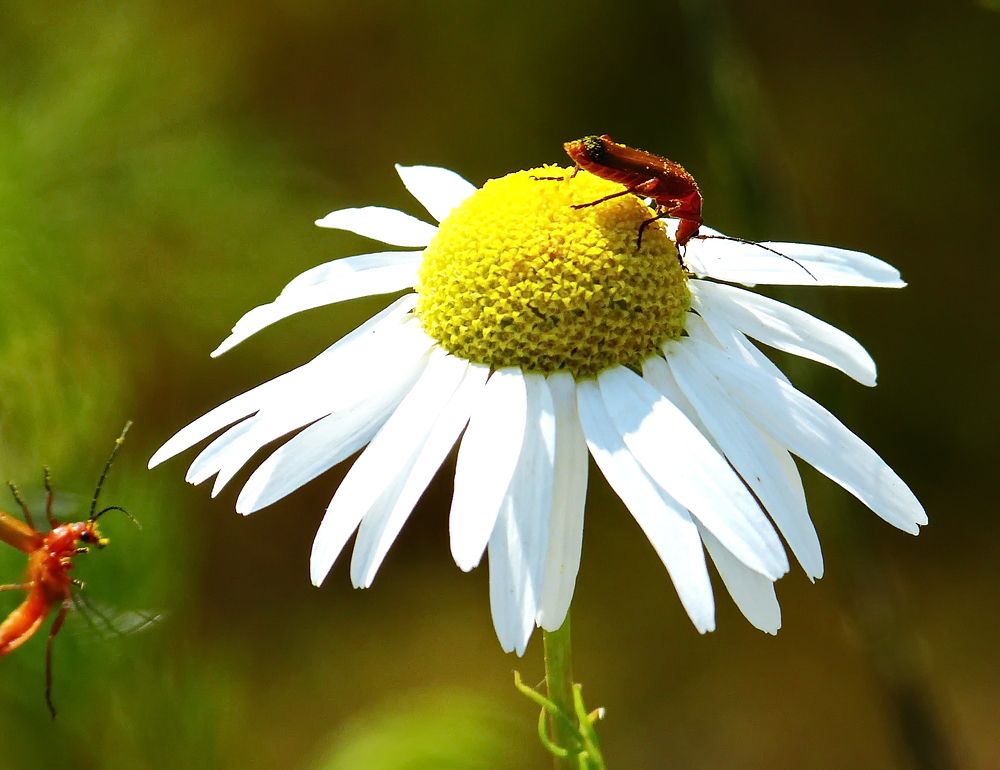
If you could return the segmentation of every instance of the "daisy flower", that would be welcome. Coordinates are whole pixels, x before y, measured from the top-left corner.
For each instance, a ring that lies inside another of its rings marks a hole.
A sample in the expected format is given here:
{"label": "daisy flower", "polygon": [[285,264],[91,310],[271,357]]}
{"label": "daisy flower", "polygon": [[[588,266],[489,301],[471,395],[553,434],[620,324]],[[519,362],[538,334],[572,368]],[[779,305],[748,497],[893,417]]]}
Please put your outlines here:
{"label": "daisy flower", "polygon": [[319,586],[354,533],[351,579],[356,587],[367,587],[426,487],[454,446],[458,447],[450,521],[451,553],[462,570],[474,569],[488,551],[492,618],[503,649],[523,654],[535,625],[555,631],[567,615],[580,562],[589,454],[645,533],[670,574],[682,604],[700,633],[715,629],[715,608],[706,552],[735,602],[753,625],[773,634],[781,624],[773,583],[790,568],[783,541],[811,580],[823,575],[822,555],[793,454],[845,488],[890,524],[914,534],[927,518],[913,493],[876,453],[819,404],[796,389],[751,340],[826,364],[871,387],[876,365],[855,339],[805,312],[739,287],[756,284],[903,287],[897,270],[866,253],[794,243],[751,244],[721,239],[692,239],[680,260],[669,221],[648,226],[637,249],[637,228],[652,215],[642,199],[628,194],[589,208],[572,208],[622,189],[619,184],[553,167],[517,172],[478,189],[451,171],[428,166],[396,167],[404,184],[439,226],[381,207],[338,209],[316,223],[405,248],[338,259],[299,274],[274,301],[247,312],[213,357],[293,313],[349,299],[415,288],[306,364],[228,401],[181,430],[151,457],[150,468],[226,427],[194,460],[185,478],[196,485],[215,475],[214,496],[265,444],[299,430],[255,469],[239,494],[236,509],[245,515],[268,506],[364,447],[327,507],[311,551],[311,580]]}

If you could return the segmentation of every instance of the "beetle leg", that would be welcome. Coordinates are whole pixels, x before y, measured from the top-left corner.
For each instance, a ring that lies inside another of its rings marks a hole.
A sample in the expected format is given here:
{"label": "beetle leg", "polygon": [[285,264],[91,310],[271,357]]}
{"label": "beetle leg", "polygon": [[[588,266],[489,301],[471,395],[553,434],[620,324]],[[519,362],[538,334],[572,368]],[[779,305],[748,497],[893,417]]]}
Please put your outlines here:
{"label": "beetle leg", "polygon": [[627,188],[627,189],[608,195],[594,201],[588,203],[572,205],[572,209],[580,209],[594,206],[612,199],[633,193],[635,188]]}
{"label": "beetle leg", "polygon": [[530,175],[530,178],[535,181],[567,181],[573,178],[572,174],[570,177],[560,176],[540,176]]}
{"label": "beetle leg", "polygon": [[641,244],[644,231],[648,226],[666,216],[666,214],[658,214],[658,215],[643,221],[638,228],[637,243],[636,249],[637,251],[641,249]]}
{"label": "beetle leg", "polygon": [[53,641],[60,629],[71,606],[70,600],[63,603],[59,612],[51,627],[47,642],[46,653],[46,682],[45,697],[52,719],[56,719],[56,711],[51,698],[52,682],[52,651]]}
{"label": "beetle leg", "polygon": [[530,178],[536,181],[568,181],[574,178],[579,172],[581,170],[579,166],[575,166],[571,174],[567,177],[562,176],[544,177],[531,175]]}
{"label": "beetle leg", "polygon": [[[583,204],[573,205],[572,208],[579,209],[596,205],[609,200],[629,194],[634,194],[641,197],[653,197],[661,180],[655,178],[651,178],[634,185],[628,187],[624,190],[611,194],[589,203]],[[670,201],[671,205],[671,210],[681,205],[681,201]],[[662,207],[662,203],[658,202],[658,210]]]}
{"label": "beetle leg", "polygon": [[30,590],[32,586],[29,582],[24,584],[12,584],[0,585],[0,591],[15,590]]}
{"label": "beetle leg", "polygon": [[641,248],[642,237],[645,230],[649,225],[658,220],[669,217],[674,216],[674,212],[681,206],[681,201],[671,200],[666,204],[657,201],[656,215],[642,222],[639,227],[637,241],[637,250]]}

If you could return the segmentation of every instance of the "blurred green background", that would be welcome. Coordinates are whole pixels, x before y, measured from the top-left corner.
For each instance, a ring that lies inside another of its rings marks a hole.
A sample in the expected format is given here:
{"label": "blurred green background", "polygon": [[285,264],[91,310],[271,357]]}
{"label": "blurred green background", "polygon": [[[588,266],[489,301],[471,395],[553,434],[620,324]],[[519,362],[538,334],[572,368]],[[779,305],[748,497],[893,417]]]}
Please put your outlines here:
{"label": "blurred green background", "polygon": [[[370,241],[313,227],[312,220],[340,207],[378,204],[425,215],[399,184],[392,163],[444,165],[474,182],[562,158],[562,141],[598,132],[682,162],[702,184],[709,225],[748,238],[815,242],[868,251],[898,266],[911,286],[901,291],[838,289],[776,292],[854,334],[880,363],[880,386],[872,391],[806,362],[783,361],[797,383],[829,405],[913,486],[932,521],[917,539],[895,531],[813,474],[806,479],[827,562],[827,577],[812,586],[797,568],[778,584],[785,625],[776,638],[754,631],[720,594],[717,632],[701,638],[691,626],[654,551],[595,471],[592,476],[583,561],[574,607],[576,666],[590,705],[608,708],[600,732],[610,768],[1000,768],[1000,589],[995,484],[997,462],[996,213],[1000,198],[1000,14],[989,0],[677,0],[671,3],[250,0],[240,3],[4,0],[0,12],[0,470],[37,498],[43,462],[52,466],[62,505],[82,517],[101,465],[127,417],[136,421],[105,490],[104,502],[127,506],[145,526],[107,517],[108,550],[78,560],[92,600],[166,615],[152,631],[104,641],[66,630],[55,647],[57,722],[43,707],[44,632],[0,662],[0,768],[271,768],[323,770],[550,767],[534,735],[536,708],[511,687],[515,666],[533,683],[542,677],[539,634],[522,660],[501,652],[489,618],[486,566],[465,575],[450,561],[446,521],[452,465],[439,474],[369,591],[352,590],[343,558],[321,590],[309,586],[307,562],[312,536],[343,467],[265,511],[244,519],[232,511],[243,474],[217,499],[182,482],[193,451],[148,473],[145,461],[175,430],[236,393],[304,362],[386,303],[378,298],[310,311],[266,330],[216,361],[207,357],[237,319],[311,265],[370,249]],[[0,582],[16,581],[24,555],[0,549]],[[0,612],[10,612],[19,597],[0,595]]]}

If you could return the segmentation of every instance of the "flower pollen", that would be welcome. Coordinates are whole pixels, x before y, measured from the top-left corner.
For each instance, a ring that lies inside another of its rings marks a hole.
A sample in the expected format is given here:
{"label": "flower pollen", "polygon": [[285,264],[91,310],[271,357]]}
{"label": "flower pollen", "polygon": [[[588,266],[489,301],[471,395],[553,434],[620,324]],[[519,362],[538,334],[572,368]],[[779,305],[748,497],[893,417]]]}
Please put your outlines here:
{"label": "flower pollen", "polygon": [[425,331],[453,355],[496,368],[511,366],[545,374],[565,369],[581,380],[618,365],[636,368],[667,341],[680,338],[691,297],[675,245],[659,220],[644,228],[641,248],[637,248],[639,226],[653,215],[636,195],[623,195],[589,208],[572,208],[622,190],[621,185],[559,167],[548,166],[489,181],[446,216],[424,254],[416,287],[419,297],[415,311]]}

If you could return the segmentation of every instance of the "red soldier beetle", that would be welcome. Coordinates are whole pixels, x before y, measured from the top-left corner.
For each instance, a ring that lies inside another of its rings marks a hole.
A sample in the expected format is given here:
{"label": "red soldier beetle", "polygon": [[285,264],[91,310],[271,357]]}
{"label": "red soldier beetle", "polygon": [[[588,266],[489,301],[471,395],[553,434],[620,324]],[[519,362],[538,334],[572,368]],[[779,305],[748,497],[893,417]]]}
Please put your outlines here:
{"label": "red soldier beetle", "polygon": [[0,540],[29,555],[25,583],[0,585],[0,590],[27,590],[27,597],[0,625],[0,658],[16,649],[35,633],[55,606],[60,606],[49,632],[46,649],[46,677],[45,700],[53,719],[57,715],[52,700],[52,645],[73,605],[72,587],[84,585],[69,575],[75,557],[88,552],[91,545],[102,548],[109,542],[99,532],[96,521],[104,514],[113,510],[121,511],[140,528],[139,524],[129,512],[120,506],[109,506],[97,511],[98,499],[109,470],[130,426],[129,421],[118,439],[97,483],[88,519],[60,525],[52,513],[53,493],[49,469],[43,469],[46,494],[45,510],[51,529],[44,534],[35,529],[29,508],[12,482],[8,483],[15,500],[23,512],[24,522],[0,511]]}
{"label": "red soldier beetle", "polygon": [[692,238],[729,240],[756,246],[795,263],[815,280],[815,276],[803,265],[796,260],[762,244],[742,239],[718,235],[698,235],[704,221],[701,214],[703,199],[699,188],[692,175],[679,164],[662,157],[614,142],[609,135],[589,136],[564,144],[564,149],[576,165],[574,175],[581,169],[601,178],[624,185],[625,189],[588,203],[573,205],[574,209],[587,208],[624,195],[633,194],[651,199],[655,204],[655,215],[640,224],[637,241],[637,248],[641,247],[642,236],[645,229],[655,221],[667,217],[680,220],[675,237],[677,246],[683,248]]}
{"label": "red soldier beetle", "polygon": [[702,196],[695,180],[682,166],[670,160],[616,143],[607,135],[586,137],[582,139],[565,143],[564,148],[577,167],[604,179],[625,185],[626,189],[585,204],[575,205],[576,209],[589,207],[630,193],[652,199],[656,205],[656,216],[641,223],[639,231],[639,244],[645,227],[658,219],[668,217],[680,220],[675,241],[680,248],[697,234],[703,222],[701,214]]}

